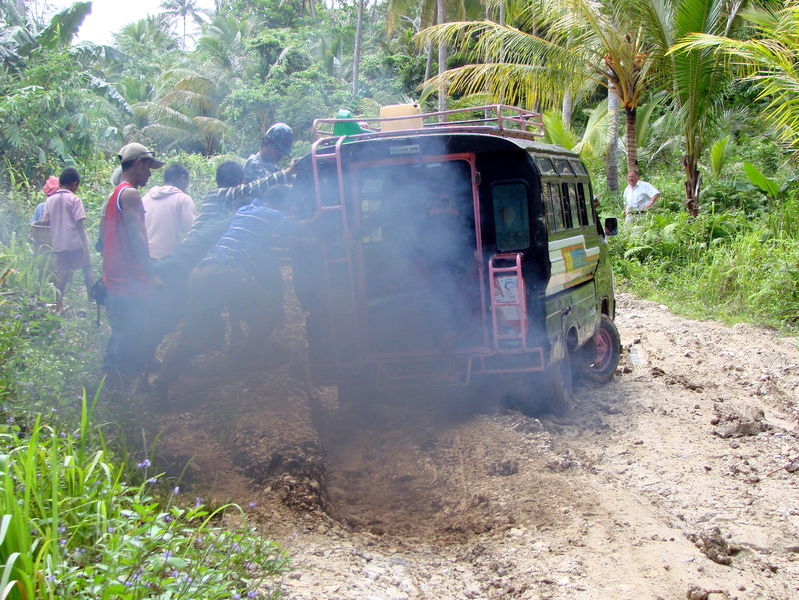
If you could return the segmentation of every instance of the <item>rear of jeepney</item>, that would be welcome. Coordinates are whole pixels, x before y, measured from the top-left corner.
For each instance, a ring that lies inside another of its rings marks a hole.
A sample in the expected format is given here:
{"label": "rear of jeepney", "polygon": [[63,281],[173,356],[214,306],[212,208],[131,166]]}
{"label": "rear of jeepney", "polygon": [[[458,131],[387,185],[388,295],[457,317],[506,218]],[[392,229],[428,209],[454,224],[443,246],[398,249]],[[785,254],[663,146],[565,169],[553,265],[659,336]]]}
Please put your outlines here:
{"label": "rear of jeepney", "polygon": [[[403,121],[401,130],[391,123],[402,119],[378,119],[367,122],[368,131],[351,136],[324,134],[343,120],[318,120],[314,126],[318,136],[309,155],[300,160],[297,190],[306,205],[305,217],[313,219],[317,240],[295,254],[295,287],[307,314],[310,365],[318,383],[341,382],[356,377],[386,387],[468,384],[478,376],[545,371],[550,356],[541,301],[549,276],[548,248],[535,168],[525,152],[505,139],[533,139],[542,133],[540,115],[510,107],[496,106],[474,108],[467,116],[433,113],[433,123]],[[500,170],[512,173],[499,184],[483,180],[483,171]],[[493,148],[495,165],[483,157]]]}

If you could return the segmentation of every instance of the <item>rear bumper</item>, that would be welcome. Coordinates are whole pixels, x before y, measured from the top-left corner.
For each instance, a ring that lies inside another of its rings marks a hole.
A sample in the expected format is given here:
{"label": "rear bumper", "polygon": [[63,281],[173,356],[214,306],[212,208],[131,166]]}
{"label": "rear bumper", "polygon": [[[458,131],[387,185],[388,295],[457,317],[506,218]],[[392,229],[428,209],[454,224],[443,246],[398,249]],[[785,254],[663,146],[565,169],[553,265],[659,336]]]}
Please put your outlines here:
{"label": "rear bumper", "polygon": [[448,357],[440,355],[423,357],[408,357],[379,360],[371,362],[367,367],[375,367],[378,386],[386,388],[443,385],[468,385],[474,375],[505,374],[541,372],[546,368],[544,348],[538,347],[519,352],[505,352],[486,355],[468,355],[458,354]]}

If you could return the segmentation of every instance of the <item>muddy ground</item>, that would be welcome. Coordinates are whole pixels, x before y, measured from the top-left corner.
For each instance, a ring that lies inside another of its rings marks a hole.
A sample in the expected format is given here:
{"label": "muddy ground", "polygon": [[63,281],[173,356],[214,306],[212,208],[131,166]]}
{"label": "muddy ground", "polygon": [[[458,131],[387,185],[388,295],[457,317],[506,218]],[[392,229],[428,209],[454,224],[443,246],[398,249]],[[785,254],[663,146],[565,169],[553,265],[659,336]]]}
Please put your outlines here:
{"label": "muddy ground", "polygon": [[285,360],[254,371],[217,354],[200,361],[172,394],[168,412],[158,419],[160,465],[185,477],[201,494],[242,503],[268,534],[288,546],[296,566],[281,584],[285,597],[296,600],[507,599],[787,599],[799,597],[799,345],[764,328],[686,320],[653,303],[620,294],[617,317],[625,354],[614,382],[601,388],[576,387],[572,411],[564,417],[526,417],[486,397],[440,389],[379,396],[360,405],[339,406],[334,388],[313,388],[308,382],[301,314],[291,302],[286,326],[276,334],[271,351]]}

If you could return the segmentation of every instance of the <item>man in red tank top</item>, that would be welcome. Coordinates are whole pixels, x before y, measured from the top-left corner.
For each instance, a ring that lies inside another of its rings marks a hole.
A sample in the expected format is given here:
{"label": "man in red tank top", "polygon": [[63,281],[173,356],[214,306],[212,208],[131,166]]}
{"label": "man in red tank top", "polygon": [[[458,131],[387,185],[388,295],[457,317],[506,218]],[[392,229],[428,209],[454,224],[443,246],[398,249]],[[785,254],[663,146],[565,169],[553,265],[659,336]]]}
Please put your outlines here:
{"label": "man in red tank top", "polygon": [[105,371],[124,377],[134,375],[144,368],[152,353],[148,343],[147,325],[149,308],[148,304],[152,288],[160,283],[152,274],[142,201],[137,188],[144,186],[150,178],[151,170],[161,168],[164,163],[155,159],[154,154],[140,143],[130,143],[123,147],[119,154],[122,170],[121,180],[107,201],[101,225],[103,264],[103,282],[107,290],[106,306],[112,331],[106,351],[103,367]]}

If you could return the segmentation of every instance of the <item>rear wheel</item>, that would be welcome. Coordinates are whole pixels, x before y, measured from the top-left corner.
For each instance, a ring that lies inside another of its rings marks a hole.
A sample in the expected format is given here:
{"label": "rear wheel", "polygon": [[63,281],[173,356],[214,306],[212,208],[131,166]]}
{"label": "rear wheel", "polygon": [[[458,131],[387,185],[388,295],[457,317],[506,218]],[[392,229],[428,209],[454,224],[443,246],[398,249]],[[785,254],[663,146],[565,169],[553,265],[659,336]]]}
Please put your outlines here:
{"label": "rear wheel", "polygon": [[578,354],[580,375],[587,380],[597,383],[605,383],[611,380],[617,368],[620,356],[620,336],[614,323],[607,315],[602,315],[598,331],[590,341],[580,349]]}

